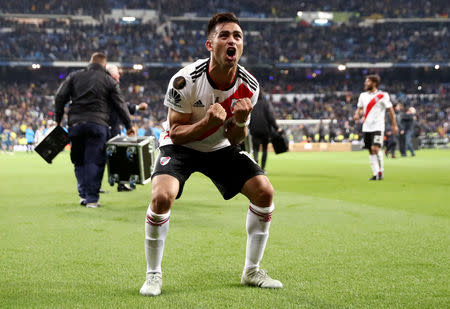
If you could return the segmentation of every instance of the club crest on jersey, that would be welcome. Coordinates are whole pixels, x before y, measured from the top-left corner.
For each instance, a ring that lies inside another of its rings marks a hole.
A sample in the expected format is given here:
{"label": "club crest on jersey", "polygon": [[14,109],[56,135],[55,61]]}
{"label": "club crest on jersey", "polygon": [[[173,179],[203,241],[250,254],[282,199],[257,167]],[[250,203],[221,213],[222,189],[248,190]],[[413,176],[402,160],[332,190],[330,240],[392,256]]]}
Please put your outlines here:
{"label": "club crest on jersey", "polygon": [[234,114],[234,109],[235,105],[238,101],[238,99],[233,99],[231,100],[230,109],[231,113]]}
{"label": "club crest on jersey", "polygon": [[181,96],[174,88],[170,89],[168,96],[168,102],[172,105],[177,107],[181,107],[180,100],[181,102]]}
{"label": "club crest on jersey", "polygon": [[161,157],[160,160],[160,164],[163,166],[167,165],[169,162],[171,158],[172,157]]}

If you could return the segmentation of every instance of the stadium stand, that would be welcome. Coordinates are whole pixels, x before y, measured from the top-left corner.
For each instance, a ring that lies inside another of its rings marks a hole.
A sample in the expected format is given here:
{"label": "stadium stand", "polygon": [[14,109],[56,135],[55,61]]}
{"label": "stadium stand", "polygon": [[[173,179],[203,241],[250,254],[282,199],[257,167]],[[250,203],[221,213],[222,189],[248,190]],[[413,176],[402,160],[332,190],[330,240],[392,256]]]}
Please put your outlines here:
{"label": "stadium stand", "polygon": [[[254,64],[301,63],[356,62],[384,62],[389,61],[400,62],[423,61],[444,62],[449,56],[450,33],[446,23],[394,23],[376,24],[371,27],[362,27],[358,25],[346,25],[327,27],[314,27],[286,24],[266,23],[263,30],[247,32],[247,46],[243,63]],[[0,60],[8,61],[15,60],[46,61],[80,61],[89,57],[92,52],[99,49],[105,51],[111,61],[135,63],[156,62],[176,62],[189,61],[206,55],[203,47],[204,30],[188,23],[173,23],[169,31],[157,31],[157,25],[148,23],[140,25],[123,25],[110,21],[99,26],[71,24],[67,26],[57,25],[24,25],[20,23],[4,27],[0,35]]]}
{"label": "stadium stand", "polygon": [[[150,109],[134,118],[135,125],[151,133],[149,128],[158,124],[166,118],[166,109],[161,105],[169,77],[186,62],[207,56],[204,47],[205,17],[219,11],[235,11],[245,24],[246,46],[242,62],[260,81],[266,99],[273,103],[277,119],[289,119],[317,120],[317,122],[286,126],[293,141],[317,141],[319,129],[328,136],[327,141],[341,141],[359,138],[359,129],[353,122],[352,117],[364,77],[367,73],[379,73],[383,79],[382,88],[391,94],[393,102],[416,107],[422,147],[433,147],[448,140],[448,124],[450,119],[449,48],[448,13],[450,5],[445,1],[392,0],[386,5],[356,1],[290,1],[246,0],[218,5],[217,1],[191,1],[182,3],[171,0],[165,1],[77,0],[69,2],[60,0],[38,1],[3,1],[0,5],[0,75],[2,82],[0,90],[0,134],[5,142],[5,132],[14,132],[16,144],[24,133],[24,125],[33,124],[35,131],[49,123],[53,116],[53,95],[59,83],[71,71],[84,66],[87,59],[94,51],[103,50],[110,60],[122,65],[124,70],[121,85],[127,101],[138,103],[145,100]],[[297,11],[310,12],[319,11],[336,12],[336,18],[321,26],[306,18],[295,15]],[[147,10],[154,13],[149,21],[140,20],[125,22],[119,18],[131,9]],[[142,69],[133,69],[133,64],[143,64]],[[339,63],[347,65],[340,71],[336,70]],[[319,119],[325,120],[320,128]]]}
{"label": "stadium stand", "polygon": [[30,0],[20,0],[16,1],[1,1],[0,11],[10,13],[55,14],[78,14],[95,15],[108,12],[113,8],[144,9],[152,9],[176,16],[187,14],[195,14],[199,16],[208,16],[218,11],[232,11],[242,17],[252,16],[257,17],[292,17],[292,12],[301,11],[331,11],[338,12],[342,11],[357,12],[362,16],[370,16],[375,14],[392,18],[399,18],[448,16],[449,5],[446,1],[392,0],[386,6],[384,2],[364,2],[353,0],[348,1],[332,0],[301,1],[297,2],[285,0],[278,1],[262,0],[244,0],[237,2],[230,1],[223,3],[214,0],[204,1],[189,1],[181,2],[173,0],[158,0],[154,1],[136,0],[127,1],[117,0],[75,0],[71,1],[57,0],[42,1]]}
{"label": "stadium stand", "polygon": [[[352,119],[359,92],[344,91],[321,93],[287,93],[281,92],[275,88],[266,88],[262,96],[273,103],[277,119],[332,119],[332,126],[327,122],[323,127],[325,135],[329,136],[324,140],[338,142],[351,140],[355,136],[359,136],[360,127],[356,126]],[[13,131],[17,135],[16,144],[24,135],[26,126],[31,124],[36,132],[41,127],[45,127],[53,118],[53,95],[57,87],[48,83],[30,83],[2,84],[0,92],[0,134],[6,129]],[[430,147],[437,144],[437,139],[445,139],[448,134],[448,124],[450,119],[449,86],[441,86],[442,94],[392,94],[393,102],[415,107],[417,111],[418,134],[422,136],[423,146]],[[131,76],[125,75],[121,83],[122,88],[127,101],[134,103],[145,102],[149,104],[148,110],[140,113],[133,120],[136,126],[145,130],[148,134],[152,136],[151,128],[165,120],[167,111],[162,104],[166,85],[164,81],[135,79]],[[294,142],[300,142],[305,140],[316,141],[319,130],[319,124],[288,126]]]}

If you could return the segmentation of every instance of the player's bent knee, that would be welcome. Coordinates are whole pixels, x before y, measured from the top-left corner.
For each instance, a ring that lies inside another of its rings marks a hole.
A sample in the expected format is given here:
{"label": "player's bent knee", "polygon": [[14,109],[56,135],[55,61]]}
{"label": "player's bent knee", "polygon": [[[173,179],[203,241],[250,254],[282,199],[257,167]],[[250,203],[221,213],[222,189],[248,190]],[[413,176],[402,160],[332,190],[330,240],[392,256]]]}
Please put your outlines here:
{"label": "player's bent knee", "polygon": [[248,181],[243,188],[242,193],[255,205],[262,207],[268,207],[272,205],[274,191],[273,187],[268,179],[264,176],[256,176]]}
{"label": "player's bent knee", "polygon": [[178,193],[179,187],[179,182],[176,178],[169,175],[157,175],[152,181],[152,189],[151,210],[155,213],[160,214],[167,213],[170,209]]}
{"label": "player's bent knee", "polygon": [[273,195],[273,189],[272,184],[271,186],[269,182],[269,186],[267,186],[259,188],[259,192],[257,193],[257,197],[254,204],[259,206],[262,207],[268,207],[272,205]]}
{"label": "player's bent knee", "polygon": [[164,192],[153,192],[152,195],[151,206],[151,210],[155,213],[160,214],[167,213],[170,209],[175,199],[174,195],[166,191]]}

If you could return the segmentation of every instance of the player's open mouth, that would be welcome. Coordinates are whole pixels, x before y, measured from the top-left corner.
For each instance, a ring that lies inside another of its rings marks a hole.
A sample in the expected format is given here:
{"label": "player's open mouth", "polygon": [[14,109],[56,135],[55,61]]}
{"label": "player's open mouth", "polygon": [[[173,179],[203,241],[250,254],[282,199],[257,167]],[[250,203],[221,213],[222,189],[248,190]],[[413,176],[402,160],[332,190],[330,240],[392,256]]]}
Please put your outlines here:
{"label": "player's open mouth", "polygon": [[233,60],[236,54],[236,49],[233,47],[229,47],[228,49],[227,47],[226,55],[227,53],[227,57],[229,60]]}

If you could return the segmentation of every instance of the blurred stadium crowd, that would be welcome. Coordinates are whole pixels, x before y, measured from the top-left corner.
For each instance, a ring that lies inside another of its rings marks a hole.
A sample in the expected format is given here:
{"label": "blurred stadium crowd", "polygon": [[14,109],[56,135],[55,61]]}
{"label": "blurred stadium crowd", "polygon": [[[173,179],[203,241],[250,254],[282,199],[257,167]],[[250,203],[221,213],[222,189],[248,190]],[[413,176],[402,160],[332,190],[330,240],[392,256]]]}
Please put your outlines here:
{"label": "blurred stadium crowd", "polygon": [[[292,97],[276,86],[261,93],[261,100],[268,100],[273,104],[276,119],[331,119],[331,123],[323,124],[319,123],[313,124],[289,126],[285,127],[290,134],[293,142],[312,141],[350,141],[360,138],[361,124],[354,122],[352,118],[355,110],[359,92],[346,91],[334,92],[312,93]],[[56,87],[51,87],[47,84],[24,83],[20,84],[0,84],[0,132],[4,150],[16,144],[26,145],[26,128],[32,128],[34,132],[41,131],[52,124],[54,106],[53,97]],[[435,134],[445,138],[449,133],[448,126],[450,119],[450,86],[434,85],[438,88],[442,87],[439,94],[406,95],[400,92],[391,95],[391,99],[395,104],[399,104],[404,108],[412,105],[417,109],[416,136]],[[133,103],[147,102],[149,106],[147,110],[133,116],[133,121],[138,130],[139,135],[159,135],[160,126],[166,117],[167,110],[163,105],[164,93],[167,81],[158,82],[122,82],[121,87],[126,100]],[[39,139],[43,134],[39,134],[32,139]]]}
{"label": "blurred stadium crowd", "polygon": [[64,14],[80,14],[97,16],[109,12],[112,8],[123,9],[147,9],[158,10],[162,14],[181,15],[187,13],[194,13],[203,16],[209,16],[219,11],[231,11],[242,17],[289,17],[298,10],[307,11],[346,11],[357,12],[363,16],[369,16],[375,14],[390,18],[401,17],[429,17],[442,16],[449,13],[449,4],[445,1],[431,0],[427,1],[415,0],[402,0],[374,1],[370,2],[353,0],[344,1],[340,0],[310,0],[296,1],[282,0],[278,1],[262,0],[220,1],[216,0],[196,1],[154,0],[74,0],[70,1],[60,0],[48,0],[44,1],[34,0],[18,0],[14,1],[1,1],[0,10],[4,12],[17,13]]}
{"label": "blurred stadium crowd", "polygon": [[[176,16],[210,16],[218,11],[233,11],[240,17],[265,19],[278,18],[271,22],[243,21],[246,42],[242,62],[259,79],[262,89],[261,100],[269,100],[273,105],[277,119],[331,119],[331,123],[301,124],[287,127],[294,142],[322,140],[322,136],[327,136],[326,141],[348,141],[360,138],[360,125],[352,120],[358,96],[362,89],[364,75],[377,72],[382,78],[381,89],[390,92],[393,103],[417,108],[417,134],[447,137],[450,118],[450,93],[449,70],[434,63],[449,63],[450,39],[448,17],[449,5],[447,1],[392,0],[385,2],[337,1],[290,1],[246,0],[222,3],[216,0],[177,2],[170,0],[162,1],[81,0],[65,1],[58,0],[36,1],[17,0],[0,2],[0,62],[5,64],[0,67],[0,133],[2,150],[10,149],[17,144],[26,144],[32,129],[35,140],[53,122],[53,96],[62,79],[75,67],[45,67],[39,71],[13,67],[14,61],[29,61],[39,63],[62,61],[85,62],[94,51],[106,52],[109,61],[124,63],[163,63],[160,67],[135,71],[125,67],[120,85],[126,100],[132,103],[147,102],[150,108],[133,117],[141,135],[154,135],[166,117],[167,110],[162,103],[169,78],[183,63],[208,56],[204,47],[206,22],[188,19],[172,20]],[[295,18],[295,11],[348,11],[350,16],[345,23],[333,23],[325,27],[317,27],[301,20],[284,22],[283,17]],[[144,9],[157,11],[157,19],[146,23],[126,23],[105,19],[106,14],[113,9]],[[389,62],[404,64],[413,62],[430,63],[430,68],[416,68],[410,65],[400,68],[369,69],[360,67],[340,72],[325,66],[330,63],[361,62]],[[59,18],[44,18],[37,21],[29,17],[11,18],[15,13],[36,14],[89,15],[102,22],[90,25]],[[372,21],[381,18],[413,18],[407,22],[392,21],[367,25],[362,16],[370,16]],[[438,21],[423,22],[430,18]]]}
{"label": "blurred stadium crowd", "polygon": [[[277,62],[303,62],[368,61],[444,61],[449,58],[450,31],[447,23],[394,23],[376,24],[372,27],[362,27],[356,24],[325,27],[316,27],[304,26],[294,27],[290,24],[264,24],[259,30],[246,32],[246,47],[243,64],[269,64]],[[33,24],[27,25],[16,22],[11,22],[0,19],[4,31],[0,33],[0,60],[65,61],[85,61],[94,51],[101,50],[107,54],[110,61],[142,63],[147,62],[165,62],[192,61],[205,55],[204,42],[204,25],[195,23],[174,23],[157,32],[157,24],[120,25],[110,20],[98,26],[73,24],[66,26],[55,24],[38,26]]]}

